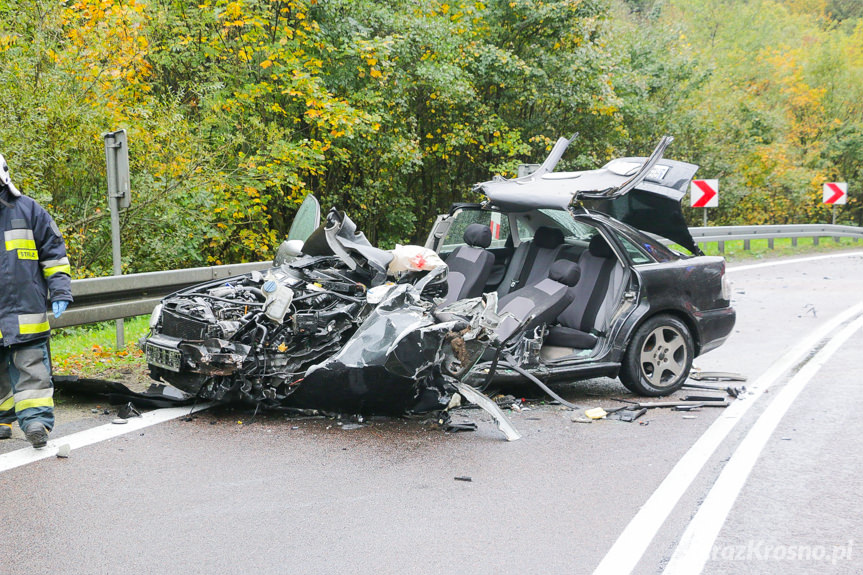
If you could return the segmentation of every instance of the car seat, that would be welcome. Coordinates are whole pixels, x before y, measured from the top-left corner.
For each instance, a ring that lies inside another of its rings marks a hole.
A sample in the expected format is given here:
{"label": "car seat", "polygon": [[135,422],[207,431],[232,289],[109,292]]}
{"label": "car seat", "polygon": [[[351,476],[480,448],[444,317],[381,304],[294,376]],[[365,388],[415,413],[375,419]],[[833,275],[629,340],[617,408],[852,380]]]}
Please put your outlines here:
{"label": "car seat", "polygon": [[[574,286],[578,284],[580,275],[579,264],[566,260],[558,260],[551,265],[546,278],[533,285],[516,290],[500,298],[498,304],[498,315],[503,318],[496,330],[497,339],[504,342],[520,328],[526,331],[554,320],[572,302],[575,295]],[[534,316],[526,325],[520,327],[530,316]]]}
{"label": "car seat", "polygon": [[447,257],[446,262],[449,269],[447,279],[448,291],[444,301],[444,305],[462,299],[480,296],[483,292],[494,263],[494,256],[485,249],[491,245],[491,231],[489,227],[481,224],[470,224],[462,235],[466,245],[462,245],[457,248]]}
{"label": "car seat", "polygon": [[579,266],[581,270],[581,279],[574,289],[574,300],[558,317],[559,324],[550,328],[544,343],[555,346],[584,349],[592,349],[598,341],[597,333],[602,333],[606,328],[608,308],[605,304],[608,291],[616,291],[623,277],[623,271],[614,252],[603,236],[597,235],[591,239],[588,249],[579,257]]}
{"label": "car seat", "polygon": [[548,277],[550,267],[558,258],[560,252],[564,246],[564,234],[560,229],[542,226],[537,229],[532,240],[523,241],[515,251],[506,273],[497,291],[499,296],[504,296],[512,291],[532,285]]}

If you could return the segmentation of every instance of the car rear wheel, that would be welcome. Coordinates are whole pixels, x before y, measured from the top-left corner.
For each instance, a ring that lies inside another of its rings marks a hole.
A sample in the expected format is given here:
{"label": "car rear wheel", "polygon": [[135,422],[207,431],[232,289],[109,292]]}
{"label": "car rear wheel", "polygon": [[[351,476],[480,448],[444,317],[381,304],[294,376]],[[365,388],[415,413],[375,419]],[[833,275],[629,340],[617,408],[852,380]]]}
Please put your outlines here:
{"label": "car rear wheel", "polygon": [[649,319],[637,329],[629,344],[619,375],[621,382],[632,392],[640,395],[653,397],[667,395],[679,389],[687,379],[692,364],[694,347],[692,337],[688,328],[683,322],[670,315],[658,315]]}

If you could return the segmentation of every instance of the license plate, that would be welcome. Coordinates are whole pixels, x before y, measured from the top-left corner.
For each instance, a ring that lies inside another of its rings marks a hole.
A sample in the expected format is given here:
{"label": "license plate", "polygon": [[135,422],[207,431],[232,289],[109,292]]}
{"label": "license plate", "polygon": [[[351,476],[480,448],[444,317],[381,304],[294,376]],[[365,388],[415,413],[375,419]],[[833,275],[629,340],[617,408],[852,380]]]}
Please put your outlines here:
{"label": "license plate", "polygon": [[164,348],[151,344],[147,344],[146,351],[147,360],[148,364],[155,365],[171,371],[179,372],[181,364],[181,351]]}

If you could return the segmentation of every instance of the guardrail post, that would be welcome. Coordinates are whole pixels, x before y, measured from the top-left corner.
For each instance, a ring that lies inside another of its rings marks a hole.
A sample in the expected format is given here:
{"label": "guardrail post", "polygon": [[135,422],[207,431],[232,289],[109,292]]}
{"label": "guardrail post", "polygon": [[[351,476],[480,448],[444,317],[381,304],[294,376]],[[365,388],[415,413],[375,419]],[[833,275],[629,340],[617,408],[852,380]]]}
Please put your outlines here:
{"label": "guardrail post", "polygon": [[791,243],[792,247],[796,247],[797,245],[797,238],[796,236],[791,238]]}
{"label": "guardrail post", "polygon": [[813,246],[818,246],[819,244],[819,237],[817,236],[813,236]]}
{"label": "guardrail post", "polygon": [[773,250],[774,248],[774,239],[772,238],[768,238],[768,249]]}
{"label": "guardrail post", "polygon": [[749,251],[750,249],[750,240],[748,239],[744,239],[744,251]]}
{"label": "guardrail post", "polygon": [[720,254],[724,254],[725,252],[725,242],[723,241],[719,241],[718,244],[718,250]]}

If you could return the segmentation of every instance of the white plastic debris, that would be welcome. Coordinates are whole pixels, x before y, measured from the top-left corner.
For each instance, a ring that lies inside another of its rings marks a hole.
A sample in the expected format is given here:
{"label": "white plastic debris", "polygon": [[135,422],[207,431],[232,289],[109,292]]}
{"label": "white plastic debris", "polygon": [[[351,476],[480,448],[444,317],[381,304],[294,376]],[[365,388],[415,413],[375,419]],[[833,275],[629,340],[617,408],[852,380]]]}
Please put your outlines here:
{"label": "white plastic debris", "polygon": [[63,444],[58,447],[57,455],[58,458],[68,458],[71,452],[71,448],[69,444]]}
{"label": "white plastic debris", "polygon": [[393,258],[388,267],[389,274],[394,275],[400,272],[407,271],[426,271],[438,268],[446,265],[436,252],[423,246],[411,245],[398,245],[391,251]]}

